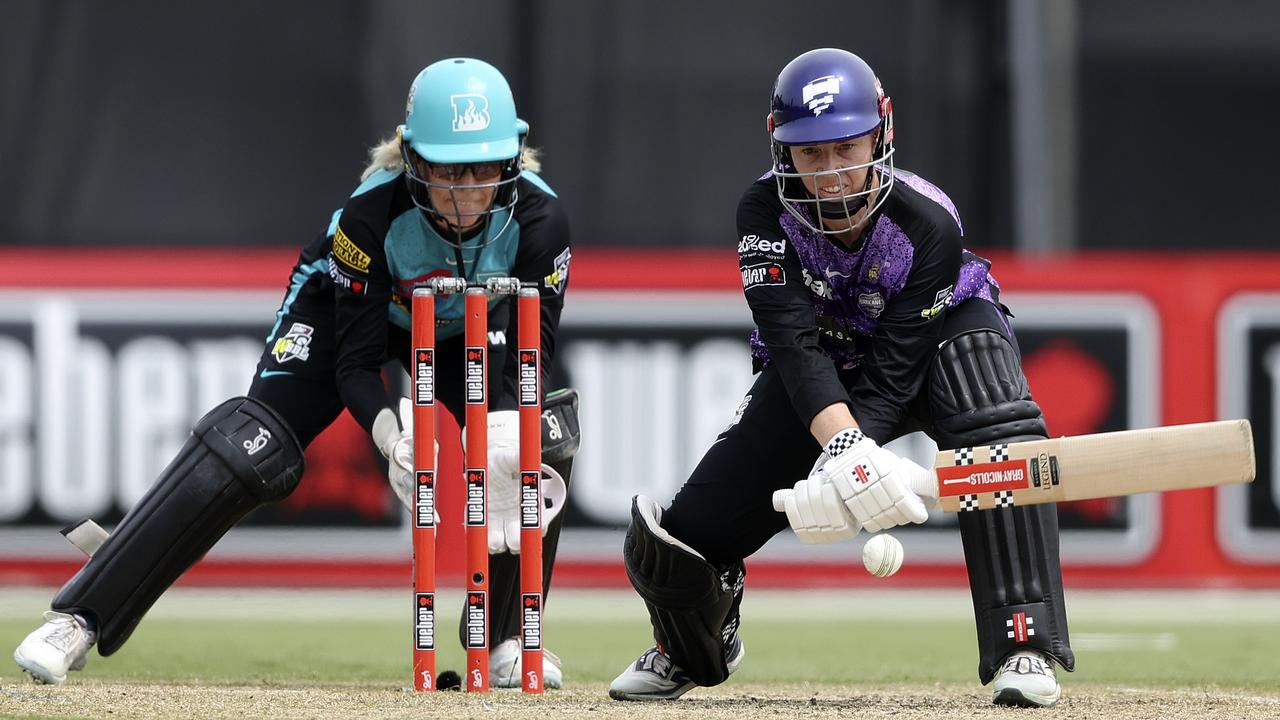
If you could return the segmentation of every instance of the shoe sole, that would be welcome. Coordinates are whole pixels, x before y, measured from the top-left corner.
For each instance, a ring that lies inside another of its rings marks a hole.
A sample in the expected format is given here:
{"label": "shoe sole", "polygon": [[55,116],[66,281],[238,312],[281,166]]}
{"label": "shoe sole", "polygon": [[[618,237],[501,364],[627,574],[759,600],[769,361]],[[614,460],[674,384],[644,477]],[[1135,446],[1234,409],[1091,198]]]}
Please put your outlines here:
{"label": "shoe sole", "polygon": [[684,694],[696,686],[692,681],[672,691],[661,694],[632,693],[611,689],[609,691],[609,695],[613,700],[622,701],[649,702],[655,702],[676,700]]}
{"label": "shoe sole", "polygon": [[14,660],[25,673],[31,676],[34,681],[40,684],[55,685],[63,684],[66,680],[66,676],[59,677],[48,674],[46,670],[38,665],[29,661],[15,650],[14,656]]}
{"label": "shoe sole", "polygon": [[1006,688],[993,694],[993,701],[994,705],[1029,708],[1050,707],[1056,704],[1060,697],[1060,690],[1050,697],[1044,697],[1026,694],[1016,688]]}

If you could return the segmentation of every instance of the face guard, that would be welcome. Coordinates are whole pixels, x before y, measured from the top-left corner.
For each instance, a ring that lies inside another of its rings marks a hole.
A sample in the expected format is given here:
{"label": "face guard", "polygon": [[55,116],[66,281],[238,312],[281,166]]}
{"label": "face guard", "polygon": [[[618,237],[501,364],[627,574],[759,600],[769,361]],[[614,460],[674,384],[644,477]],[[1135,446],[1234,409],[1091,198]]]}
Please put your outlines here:
{"label": "face guard", "polygon": [[[510,224],[514,216],[513,209],[519,198],[516,184],[521,174],[521,154],[507,160],[463,163],[431,163],[402,141],[401,147],[406,183],[413,202],[427,218],[452,231],[456,241],[441,233],[446,243],[460,247],[463,235],[472,233],[478,228],[486,230],[494,215],[503,213],[502,225],[494,232],[484,232],[478,247],[482,247],[497,239]],[[494,195],[487,208],[468,212],[460,212],[461,200],[460,193],[491,189]],[[449,194],[454,212],[444,212],[436,208],[431,198],[431,190],[443,190]],[[519,147],[523,151],[523,136]]]}
{"label": "face guard", "polygon": [[[771,139],[773,170],[779,197],[787,211],[811,231],[827,235],[839,235],[862,227],[888,198],[894,183],[892,105],[869,66],[857,56],[842,50],[820,48],[801,55],[784,67],[777,80],[767,123]],[[791,146],[826,144],[857,138],[878,132],[871,160],[865,163],[807,173],[797,172],[791,153]],[[810,177],[815,187],[822,186],[823,178],[866,169],[866,181],[860,190],[837,197],[819,199],[807,190],[803,180]],[[821,219],[842,220],[848,225],[834,230],[826,229]],[[853,218],[866,207],[873,194],[875,202],[855,225]]]}

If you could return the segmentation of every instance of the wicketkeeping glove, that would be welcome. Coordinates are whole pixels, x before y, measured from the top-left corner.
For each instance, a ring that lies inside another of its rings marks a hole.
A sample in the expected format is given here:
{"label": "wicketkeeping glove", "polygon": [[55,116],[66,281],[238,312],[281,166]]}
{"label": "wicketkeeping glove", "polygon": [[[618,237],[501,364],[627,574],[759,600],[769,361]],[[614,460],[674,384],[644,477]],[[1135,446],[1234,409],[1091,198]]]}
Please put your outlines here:
{"label": "wicketkeeping glove", "polygon": [[[492,411],[488,415],[487,431],[489,447],[488,454],[488,509],[489,513],[488,546],[490,554],[507,553],[519,554],[520,549],[520,495],[519,412],[514,410]],[[567,493],[566,485],[561,475],[548,465],[541,463],[543,503],[542,528],[543,533],[563,508]]]}
{"label": "wicketkeeping glove", "polygon": [[[412,513],[415,499],[413,417],[413,404],[408,398],[401,398],[399,405],[399,420],[389,408],[384,409],[376,416],[371,433],[377,447],[388,461],[388,477],[389,483],[397,496],[408,510]],[[435,454],[438,459],[438,443],[435,444]]]}

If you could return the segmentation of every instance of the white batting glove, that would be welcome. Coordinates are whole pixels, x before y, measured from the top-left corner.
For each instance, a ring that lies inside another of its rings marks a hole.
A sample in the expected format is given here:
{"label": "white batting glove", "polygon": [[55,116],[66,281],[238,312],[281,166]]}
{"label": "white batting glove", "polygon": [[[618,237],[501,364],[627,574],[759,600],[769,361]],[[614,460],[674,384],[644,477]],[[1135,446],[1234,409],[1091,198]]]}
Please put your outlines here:
{"label": "white batting glove", "polygon": [[856,428],[848,428],[836,434],[827,444],[826,453],[830,458],[820,470],[834,486],[844,504],[863,529],[873,532],[909,523],[922,523],[927,519],[929,506],[937,503],[937,490],[930,471],[881,447]]}
{"label": "white batting glove", "polygon": [[[509,553],[518,554],[520,550],[520,495],[519,412],[514,410],[489,412],[487,430],[489,447],[488,454],[488,547],[490,554]],[[541,465],[544,506],[542,514],[542,533],[562,510],[566,497],[566,486],[561,476],[546,464]]]}
{"label": "white batting glove", "polygon": [[[413,406],[409,398],[401,398],[399,405],[399,420],[390,408],[385,408],[376,416],[371,433],[376,445],[388,462],[388,480],[394,492],[408,510],[412,513],[416,496],[414,459]],[[438,459],[438,441],[435,445],[435,455]]]}
{"label": "white batting glove", "polygon": [[807,544],[825,544],[857,536],[860,527],[843,503],[834,486],[820,470],[795,484],[794,488],[775,491],[773,498],[773,506],[775,510],[786,513],[789,523],[799,540]]}

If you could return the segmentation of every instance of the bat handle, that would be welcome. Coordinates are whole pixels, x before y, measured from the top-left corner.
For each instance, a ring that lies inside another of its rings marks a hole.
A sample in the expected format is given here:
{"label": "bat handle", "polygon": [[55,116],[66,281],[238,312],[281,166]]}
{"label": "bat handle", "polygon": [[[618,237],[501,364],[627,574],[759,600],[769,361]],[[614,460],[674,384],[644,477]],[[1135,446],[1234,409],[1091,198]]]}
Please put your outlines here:
{"label": "bat handle", "polygon": [[790,489],[782,489],[774,492],[772,496],[772,505],[775,511],[780,512],[785,512],[786,506],[786,500],[794,491]]}

